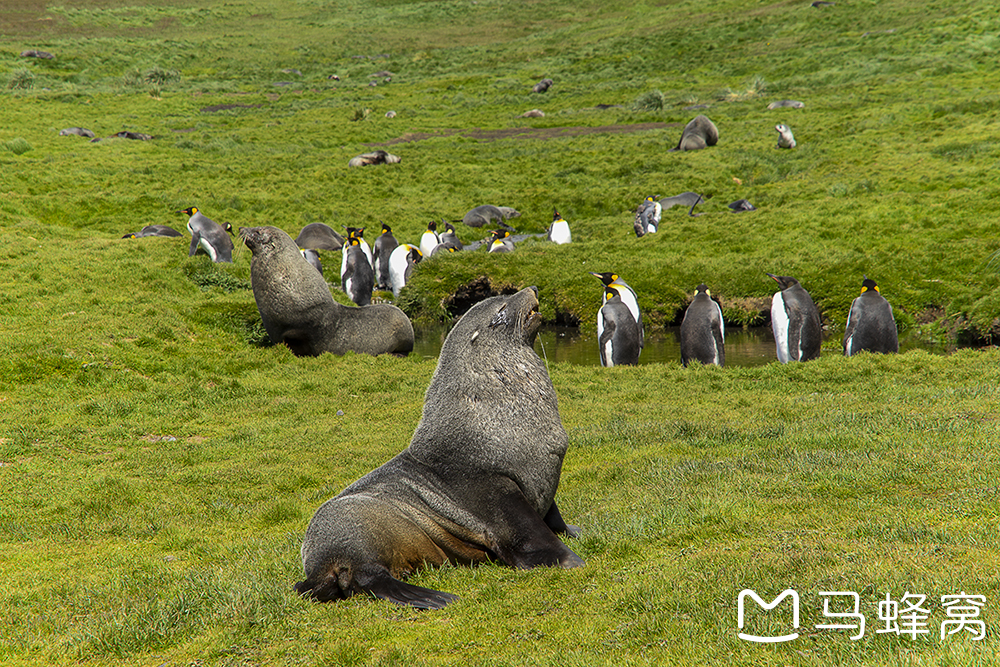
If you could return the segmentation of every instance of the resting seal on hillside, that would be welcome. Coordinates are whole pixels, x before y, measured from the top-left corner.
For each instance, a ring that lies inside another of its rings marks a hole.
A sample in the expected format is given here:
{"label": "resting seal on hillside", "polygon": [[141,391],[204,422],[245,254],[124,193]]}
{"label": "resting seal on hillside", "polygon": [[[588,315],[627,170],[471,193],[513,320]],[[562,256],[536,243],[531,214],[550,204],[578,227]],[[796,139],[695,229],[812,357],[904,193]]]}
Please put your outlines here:
{"label": "resting seal on hillside", "polygon": [[406,315],[397,307],[385,304],[356,307],[343,306],[334,300],[324,279],[303,257],[295,243],[287,233],[275,227],[240,228],[240,236],[252,253],[251,268],[251,285],[264,327],[273,343],[285,343],[297,356],[314,356],[327,352],[340,355],[350,351],[375,355],[386,353],[406,355],[413,349],[414,337],[412,325]]}
{"label": "resting seal on hillside", "polygon": [[457,596],[405,583],[403,579],[422,567],[495,561],[521,569],[543,566],[579,567],[585,564],[556,534],[576,532],[564,523],[554,501],[568,439],[560,420],[555,392],[544,364],[532,348],[541,321],[535,287],[511,295],[488,298],[471,308],[448,334],[426,396],[422,416],[408,448],[322,505],[311,520],[301,550],[305,579],[294,588],[323,602],[362,593],[417,608],[442,608]]}
{"label": "resting seal on hillside", "polygon": [[696,150],[716,145],[719,137],[717,128],[707,116],[698,115],[687,124],[682,132],[682,136],[677,146],[670,151],[679,151]]}

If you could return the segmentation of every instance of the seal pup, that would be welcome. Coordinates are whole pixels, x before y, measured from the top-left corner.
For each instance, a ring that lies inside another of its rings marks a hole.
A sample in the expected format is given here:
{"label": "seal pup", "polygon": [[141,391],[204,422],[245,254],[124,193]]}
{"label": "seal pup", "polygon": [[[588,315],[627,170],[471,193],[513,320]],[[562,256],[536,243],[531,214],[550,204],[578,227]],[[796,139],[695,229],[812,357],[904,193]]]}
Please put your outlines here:
{"label": "seal pup", "polygon": [[416,264],[422,261],[423,257],[418,247],[410,244],[399,244],[392,252],[389,259],[390,284],[394,297],[398,297],[401,290],[409,280]]}
{"label": "seal pup", "polygon": [[550,225],[547,231],[547,239],[557,244],[566,244],[571,242],[572,238],[568,222],[564,220],[557,210],[554,208],[553,221]]}
{"label": "seal pup", "polygon": [[138,232],[126,234],[121,238],[140,238],[157,236],[166,237],[180,237],[183,235],[173,228],[167,225],[148,225],[144,227]]}
{"label": "seal pup", "polygon": [[307,527],[301,550],[305,579],[293,586],[298,593],[326,602],[364,593],[399,605],[436,610],[458,599],[455,595],[409,584],[403,580],[418,569],[450,563],[465,565],[495,561],[514,568],[527,569],[541,566],[580,567],[586,563],[560,540],[558,534],[576,535],[578,530],[564,522],[554,500],[569,439],[560,421],[556,395],[544,363],[532,349],[541,321],[535,287],[511,295],[493,297],[477,303],[457,323],[445,340],[425,400],[422,415],[407,449],[320,506]]}
{"label": "seal pup", "polygon": [[845,356],[851,356],[863,350],[875,353],[897,353],[899,348],[897,330],[891,306],[881,293],[876,281],[864,276],[860,296],[854,299],[849,313],[842,345]]}
{"label": "seal pup", "polygon": [[623,302],[621,293],[609,286],[605,286],[603,303],[597,314],[597,332],[602,366],[609,367],[624,365],[637,365],[642,346],[639,328],[628,306]]}
{"label": "seal pup", "polygon": [[232,228],[228,222],[224,227],[203,215],[197,207],[192,206],[177,212],[190,216],[186,227],[193,237],[189,250],[189,256],[194,256],[199,246],[207,252],[213,262],[220,262],[231,263],[234,245],[228,233]]}
{"label": "seal pup", "polygon": [[318,270],[321,276],[323,272],[319,254],[317,250],[313,249],[301,249],[301,253],[304,259],[311,265]]}
{"label": "seal pup", "polygon": [[605,286],[614,290],[620,296],[622,301],[628,308],[638,328],[639,334],[639,348],[643,347],[644,343],[644,330],[641,313],[637,300],[636,293],[618,274],[611,272],[600,273],[590,272],[590,274],[600,279]]}
{"label": "seal pup", "polygon": [[75,135],[90,138],[95,138],[95,133],[88,129],[77,127],[65,128],[59,132],[59,136],[66,136]]}
{"label": "seal pup", "polygon": [[772,297],[771,322],[775,340],[777,358],[783,364],[792,361],[807,361],[819,357],[822,340],[822,332],[820,315],[810,295],[795,278],[765,273],[776,281],[781,290]]}
{"label": "seal pup", "polygon": [[505,229],[499,229],[492,232],[493,239],[488,250],[489,253],[506,253],[513,252],[515,248],[514,242],[512,241],[510,232]]}
{"label": "seal pup", "polygon": [[505,223],[507,219],[518,217],[521,215],[517,210],[510,207],[501,207],[490,205],[482,205],[474,208],[467,212],[460,221],[469,226],[477,228],[495,223]]}
{"label": "seal pup", "polygon": [[251,266],[251,286],[263,325],[273,343],[284,343],[298,356],[316,356],[324,352],[341,355],[350,351],[375,355],[390,353],[405,356],[413,349],[414,339],[412,324],[401,310],[389,304],[379,304],[361,307],[344,306],[334,300],[324,279],[302,257],[296,244],[288,234],[275,227],[240,228],[240,237],[252,253]]}
{"label": "seal pup", "polygon": [[389,153],[383,150],[378,150],[373,152],[362,154],[351,159],[348,164],[349,167],[355,167],[386,164],[395,164],[401,162],[401,157]]}
{"label": "seal pup", "polygon": [[779,108],[802,108],[805,106],[803,102],[792,100],[780,100],[771,102],[767,107],[768,110],[778,109]]}
{"label": "seal pup", "polygon": [[389,261],[392,251],[399,245],[397,240],[392,233],[391,227],[383,222],[380,236],[376,239],[373,245],[373,259],[375,266],[375,273],[377,285],[379,289],[391,289],[391,284],[389,272]]}
{"label": "seal pup", "polygon": [[775,129],[779,135],[777,142],[777,147],[782,148],[795,148],[796,142],[791,129],[786,124],[780,123],[775,126]]}
{"label": "seal pup", "polygon": [[295,241],[299,248],[321,250],[340,250],[344,244],[344,238],[331,227],[323,223],[310,223],[303,227]]}
{"label": "seal pup", "polygon": [[371,305],[372,294],[374,287],[374,271],[361,246],[359,237],[354,236],[349,239],[349,245],[345,245],[343,249],[344,257],[344,270],[342,274],[342,289],[356,305],[361,306]]}
{"label": "seal pup", "polygon": [[736,213],[757,210],[755,206],[750,203],[747,199],[739,199],[727,205],[731,210],[731,211]]}
{"label": "seal pup", "polygon": [[703,283],[697,286],[695,295],[685,312],[680,329],[681,360],[684,367],[688,366],[691,361],[698,361],[704,365],[713,364],[724,367],[725,356],[724,347],[724,324],[721,308],[717,302],[712,299],[707,285]]}
{"label": "seal pup", "polygon": [[682,151],[703,149],[717,144],[719,136],[717,128],[707,116],[698,115],[687,124],[682,132],[682,136],[676,147],[669,151]]}
{"label": "seal pup", "polygon": [[437,231],[437,225],[436,221],[430,221],[427,226],[426,230],[422,234],[419,246],[421,252],[424,257],[429,257],[433,250],[440,242],[440,238]]}

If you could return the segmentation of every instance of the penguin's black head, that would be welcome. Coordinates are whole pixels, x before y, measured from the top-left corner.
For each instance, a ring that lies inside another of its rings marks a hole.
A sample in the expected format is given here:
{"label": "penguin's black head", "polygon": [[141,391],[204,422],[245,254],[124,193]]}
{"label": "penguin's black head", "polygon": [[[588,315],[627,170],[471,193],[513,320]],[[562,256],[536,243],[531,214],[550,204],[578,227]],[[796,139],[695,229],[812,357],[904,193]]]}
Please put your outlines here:
{"label": "penguin's black head", "polygon": [[196,207],[192,206],[185,209],[178,211],[178,213],[182,213],[191,216],[195,215],[200,210]]}
{"label": "penguin's black head", "polygon": [[123,239],[128,238],[132,239],[137,238],[137,237],[136,233],[129,233],[122,236]]}
{"label": "penguin's black head", "polygon": [[769,273],[765,273],[777,282],[779,287],[783,290],[793,286],[799,284],[798,280],[792,277],[788,276],[779,276]]}
{"label": "penguin's black head", "polygon": [[511,233],[507,230],[501,229],[497,229],[492,232],[494,239],[498,241],[509,237]]}
{"label": "penguin's black head", "polygon": [[559,213],[555,208],[554,210],[553,217],[553,221],[557,221],[561,219],[561,215]]}
{"label": "penguin's black head", "polygon": [[456,230],[454,226],[450,222],[446,222],[445,225],[446,232],[455,233],[456,233]]}
{"label": "penguin's black head", "polygon": [[382,223],[382,230],[381,230],[383,234],[390,233],[392,232],[391,227],[384,223]]}
{"label": "penguin's black head", "polygon": [[430,221],[427,226],[427,230],[430,231],[436,231],[437,227],[437,222],[435,221]]}
{"label": "penguin's black head", "polygon": [[863,281],[862,286],[861,292],[862,294],[870,290],[874,290],[876,292],[880,292],[879,288],[876,282],[869,278],[865,277]]}
{"label": "penguin's black head", "polygon": [[234,230],[232,226],[231,223],[227,222],[223,225],[224,230],[229,233],[231,234],[235,231]]}
{"label": "penguin's black head", "polygon": [[711,295],[709,289],[706,284],[702,283],[696,287],[696,294],[702,294],[702,293]]}
{"label": "penguin's black head", "polygon": [[423,258],[422,254],[418,247],[414,246],[410,246],[410,250],[407,254],[407,259],[411,261],[415,264],[420,262]]}
{"label": "penguin's black head", "polygon": [[597,277],[602,281],[605,286],[609,285],[618,279],[618,274],[610,272],[600,273],[590,272],[590,275]]}

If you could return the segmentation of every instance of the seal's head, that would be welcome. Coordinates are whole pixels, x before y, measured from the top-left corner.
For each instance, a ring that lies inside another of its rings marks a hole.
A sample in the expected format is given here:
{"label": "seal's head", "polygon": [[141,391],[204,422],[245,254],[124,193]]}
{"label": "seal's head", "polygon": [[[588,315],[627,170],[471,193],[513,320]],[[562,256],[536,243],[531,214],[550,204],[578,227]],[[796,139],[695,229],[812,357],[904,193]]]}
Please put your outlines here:
{"label": "seal's head", "polygon": [[477,304],[460,320],[453,331],[455,335],[474,346],[487,345],[507,342],[532,347],[542,320],[538,310],[537,287],[532,286],[524,289],[513,295],[492,297]]}

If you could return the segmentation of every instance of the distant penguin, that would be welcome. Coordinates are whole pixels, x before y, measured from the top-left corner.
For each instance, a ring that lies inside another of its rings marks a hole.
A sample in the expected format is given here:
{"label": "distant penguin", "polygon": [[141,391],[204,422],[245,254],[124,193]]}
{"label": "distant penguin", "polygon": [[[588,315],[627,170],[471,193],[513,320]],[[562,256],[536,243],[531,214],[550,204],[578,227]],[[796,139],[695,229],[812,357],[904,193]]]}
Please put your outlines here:
{"label": "distant penguin", "polygon": [[647,196],[637,208],[633,226],[637,237],[641,237],[648,233],[656,233],[662,214],[662,206],[658,201],[660,195]]}
{"label": "distant penguin", "polygon": [[507,230],[499,229],[492,232],[493,241],[490,244],[488,253],[506,253],[513,252],[515,248],[514,244],[510,237],[510,232]]}
{"label": "distant penguin", "polygon": [[612,272],[600,273],[590,272],[590,274],[600,279],[605,286],[614,290],[619,294],[623,303],[627,306],[635,321],[638,329],[639,337],[639,347],[642,348],[644,343],[644,329],[641,315],[635,291],[617,274]]}
{"label": "distant penguin", "polygon": [[373,248],[373,258],[375,265],[375,271],[377,286],[380,289],[387,290],[391,289],[391,283],[389,269],[389,262],[392,251],[399,245],[397,239],[393,236],[391,228],[386,224],[382,223],[382,234],[376,239]]}
{"label": "distant penguin", "polygon": [[307,249],[328,250],[336,251],[341,249],[344,244],[344,238],[331,227],[323,223],[310,223],[302,228],[295,241],[299,248]]}
{"label": "distant penguin", "polygon": [[433,250],[440,242],[440,238],[437,231],[437,224],[435,220],[428,223],[427,228],[422,235],[419,245],[420,251],[424,257],[428,257]]}
{"label": "distant penguin", "polygon": [[445,225],[445,231],[440,234],[440,244],[456,249],[454,250],[464,250],[464,245],[458,237],[454,225],[447,221],[443,221]]}
{"label": "distant penguin", "polygon": [[724,325],[721,308],[718,303],[711,298],[708,288],[705,284],[700,284],[696,289],[696,293],[683,318],[680,331],[681,361],[686,368],[691,361],[698,361],[705,365],[714,364],[723,367],[725,362],[724,341]]}
{"label": "distant penguin", "polygon": [[897,330],[891,306],[881,294],[878,286],[874,280],[865,277],[862,284],[861,295],[853,301],[847,322],[843,342],[844,355],[851,356],[864,350],[876,353],[897,353],[899,348]]}
{"label": "distant penguin", "polygon": [[795,148],[796,142],[791,130],[787,125],[780,123],[775,126],[775,130],[779,133],[777,144],[777,147],[782,148]]}
{"label": "distant penguin", "polygon": [[422,260],[421,252],[417,246],[409,244],[400,244],[392,252],[390,256],[390,282],[394,297],[398,297],[401,290],[409,280],[415,265]]}
{"label": "distant penguin", "polygon": [[361,246],[359,237],[355,236],[348,239],[350,244],[343,247],[344,259],[344,269],[342,273],[342,289],[356,305],[362,306],[370,305],[374,283],[374,273],[372,267]]}
{"label": "distant penguin", "polygon": [[439,255],[453,253],[458,251],[456,247],[439,243],[431,252],[429,257],[433,257]]}
{"label": "distant penguin", "polygon": [[548,240],[558,244],[565,244],[571,242],[571,234],[568,222],[564,220],[557,210],[554,209],[553,220],[548,230],[547,234]]}
{"label": "distant penguin", "polygon": [[624,365],[637,365],[642,346],[639,327],[629,308],[623,301],[621,291],[605,285],[603,303],[597,314],[597,330],[602,367],[610,367]]}
{"label": "distant penguin", "polygon": [[782,363],[790,361],[807,361],[819,357],[822,340],[822,331],[820,315],[810,295],[795,278],[766,273],[777,282],[781,290],[773,295],[771,311],[771,320],[776,346],[777,359]]}
{"label": "distant penguin", "polygon": [[322,276],[323,272],[319,254],[315,249],[301,249],[301,253],[304,259],[317,269]]}
{"label": "distant penguin", "polygon": [[186,226],[192,237],[188,256],[194,256],[199,246],[205,250],[213,262],[222,262],[231,263],[234,245],[228,233],[232,226],[227,223],[225,227],[213,221],[201,213],[197,207],[192,206],[177,212],[191,216]]}

